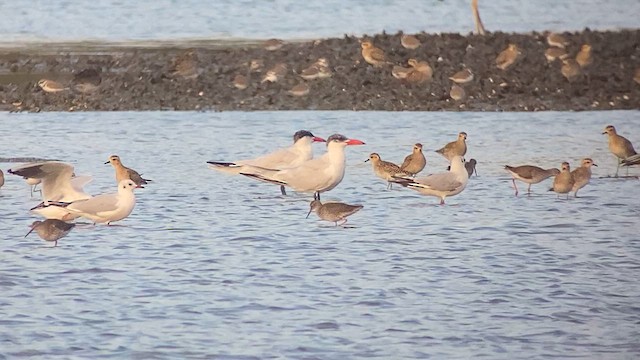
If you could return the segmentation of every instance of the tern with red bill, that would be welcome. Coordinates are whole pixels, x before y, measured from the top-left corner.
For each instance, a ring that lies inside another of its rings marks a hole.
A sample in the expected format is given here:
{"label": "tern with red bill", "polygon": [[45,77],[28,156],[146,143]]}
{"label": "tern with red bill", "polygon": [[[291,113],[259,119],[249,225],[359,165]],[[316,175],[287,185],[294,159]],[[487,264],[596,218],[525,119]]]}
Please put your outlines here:
{"label": "tern with red bill", "polygon": [[[315,136],[310,132],[306,130],[300,130],[294,134],[293,138],[294,142],[292,146],[286,148],[282,148],[254,159],[242,160],[232,162],[212,161],[207,162],[211,169],[222,171],[231,174],[238,174],[242,172],[251,173],[256,170],[252,168],[279,170],[296,167],[313,158],[312,142],[325,142],[324,139]],[[281,189],[282,195],[287,195],[282,185]]]}
{"label": "tern with red bill", "polygon": [[327,150],[325,154],[316,159],[309,160],[296,167],[279,170],[274,170],[254,168],[252,172],[241,172],[241,174],[250,177],[266,182],[288,187],[299,192],[314,192],[314,199],[320,200],[320,193],[332,190],[342,181],[345,173],[346,164],[345,147],[349,145],[362,145],[365,143],[356,139],[351,139],[339,134],[334,134],[327,139]]}

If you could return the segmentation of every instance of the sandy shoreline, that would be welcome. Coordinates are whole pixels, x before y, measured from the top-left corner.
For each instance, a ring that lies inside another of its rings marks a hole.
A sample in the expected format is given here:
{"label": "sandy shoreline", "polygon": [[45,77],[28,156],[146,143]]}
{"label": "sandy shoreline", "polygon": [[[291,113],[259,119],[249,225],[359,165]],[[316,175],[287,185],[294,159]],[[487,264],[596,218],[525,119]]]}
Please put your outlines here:
{"label": "sandy shoreline", "polygon": [[[564,34],[569,41],[568,52],[573,57],[584,43],[592,45],[594,61],[579,78],[572,82],[567,81],[560,72],[561,62],[548,63],[543,54],[548,47],[543,33],[510,34],[497,32],[483,36],[452,34],[417,34],[423,45],[414,51],[400,46],[400,34],[380,34],[370,37],[375,45],[384,50],[390,63],[405,66],[409,57],[427,61],[433,69],[433,79],[429,84],[412,85],[391,76],[391,65],[375,68],[363,61],[358,37],[348,37],[307,41],[287,42],[280,50],[266,51],[260,42],[249,40],[222,42],[205,41],[137,43],[133,42],[109,44],[89,43],[17,44],[0,46],[0,111],[103,111],[126,110],[371,110],[410,111],[511,111],[640,109],[640,85],[633,80],[634,72],[640,65],[640,30],[604,31],[586,31]],[[189,48],[196,54],[197,79],[171,75],[171,64]],[[466,99],[455,101],[450,98],[451,76],[464,67],[472,69],[476,78],[465,86]],[[327,58],[333,77],[306,81],[298,74],[320,57]],[[510,43],[517,43],[523,54],[513,66],[505,71],[495,67],[495,57]],[[85,69],[98,70],[100,85],[86,94],[78,91],[73,87],[83,80],[77,76]],[[267,70],[279,61],[289,66],[284,78],[275,83],[261,82]],[[47,94],[36,85],[40,79],[56,80],[69,89]],[[309,94],[301,97],[292,96],[287,91],[301,83],[309,85]],[[232,85],[237,74],[249,75],[248,87],[241,91]],[[247,65],[253,60],[264,61],[264,69],[249,74]]]}

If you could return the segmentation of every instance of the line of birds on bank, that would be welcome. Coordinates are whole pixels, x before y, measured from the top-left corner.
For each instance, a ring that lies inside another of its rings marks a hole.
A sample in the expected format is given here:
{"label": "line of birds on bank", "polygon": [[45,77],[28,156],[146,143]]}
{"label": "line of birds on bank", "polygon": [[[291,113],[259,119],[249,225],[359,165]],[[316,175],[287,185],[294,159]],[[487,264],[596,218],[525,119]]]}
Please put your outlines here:
{"label": "line of birds on bank", "polygon": [[[331,67],[327,57],[320,57],[311,64],[296,73],[289,64],[278,62],[267,69],[263,59],[254,59],[246,63],[246,71],[235,75],[232,81],[232,86],[239,90],[245,90],[251,85],[253,74],[265,71],[259,83],[264,84],[280,82],[289,74],[293,72],[303,80],[286,92],[293,96],[307,96],[310,92],[309,81],[331,78],[336,70]],[[418,59],[414,56],[407,60],[408,67],[390,62],[384,50],[375,46],[371,39],[362,39],[360,44],[362,60],[376,68],[390,67],[391,75],[405,84],[418,86],[430,83],[434,74],[434,68],[426,61]],[[567,50],[571,43],[563,35],[556,33],[548,33],[546,37],[549,48],[543,53],[549,64],[561,60],[560,73],[570,82],[574,82],[584,75],[586,70],[594,62],[591,44],[583,44],[573,58]],[[100,88],[102,80],[101,73],[95,69],[86,69],[74,75],[70,84],[64,83],[50,79],[41,79],[36,85],[46,93],[59,93],[73,90],[82,93],[92,93]],[[173,59],[167,71],[167,78],[192,80],[198,78],[202,71],[198,65],[198,58],[196,50],[189,50]],[[478,80],[472,69],[463,64],[463,69],[450,76],[451,84],[449,95],[455,102],[466,99],[465,85]],[[512,43],[497,55],[494,62],[497,69],[506,70],[516,64],[523,55],[522,48]],[[415,35],[401,34],[400,43],[404,48],[413,51],[423,45]],[[269,39],[263,43],[264,50],[275,51],[282,49],[286,43],[278,39]],[[633,73],[633,80],[640,85],[640,67]],[[19,107],[22,103],[13,104]]]}
{"label": "line of birds on bank", "polygon": [[[210,168],[232,174],[237,174],[279,186],[282,194],[286,195],[286,187],[298,192],[312,192],[314,196],[307,217],[314,211],[322,219],[341,225],[347,222],[347,217],[362,209],[363,205],[351,205],[338,202],[322,203],[320,199],[321,193],[329,191],[340,184],[345,174],[346,164],[345,147],[355,145],[364,145],[363,141],[338,134],[331,135],[326,141],[306,130],[300,130],[293,135],[293,145],[253,159],[229,162],[225,161],[207,161]],[[95,223],[109,224],[129,217],[135,205],[134,189],[142,187],[152,181],[142,177],[137,171],[124,166],[118,155],[111,155],[105,164],[111,164],[115,170],[118,192],[92,196],[83,191],[83,187],[93,179],[88,176],[76,176],[72,165],[58,161],[30,163],[9,169],[8,173],[23,177],[30,184],[40,181],[43,201],[31,209],[32,213],[43,217],[47,220],[33,222],[30,230],[25,237],[35,230],[42,239],[55,242],[70,232],[76,224],[68,222],[82,216]],[[387,182],[388,189],[395,183],[425,195],[439,198],[441,205],[445,203],[445,198],[457,195],[465,189],[469,179],[475,171],[476,159],[466,162],[463,157],[467,154],[466,133],[460,132],[457,139],[434,151],[447,159],[451,163],[448,171],[421,177],[416,177],[427,165],[422,144],[417,143],[401,165],[382,160],[378,153],[372,153],[365,162],[370,161],[375,175]],[[584,158],[580,167],[572,171],[568,162],[563,162],[560,169],[545,169],[532,165],[512,166],[506,165],[505,170],[511,175],[516,197],[518,194],[516,180],[529,184],[526,193],[530,194],[531,186],[553,176],[554,180],[550,191],[569,196],[572,191],[576,197],[579,190],[588,184],[592,176],[591,167],[596,165],[592,159]],[[640,165],[640,157],[629,140],[618,134],[614,126],[610,125],[603,130],[608,137],[608,148],[617,158],[616,177],[621,166]],[[327,151],[320,157],[314,159],[312,145],[316,142],[326,142]],[[0,170],[0,188],[4,183],[4,175]]]}

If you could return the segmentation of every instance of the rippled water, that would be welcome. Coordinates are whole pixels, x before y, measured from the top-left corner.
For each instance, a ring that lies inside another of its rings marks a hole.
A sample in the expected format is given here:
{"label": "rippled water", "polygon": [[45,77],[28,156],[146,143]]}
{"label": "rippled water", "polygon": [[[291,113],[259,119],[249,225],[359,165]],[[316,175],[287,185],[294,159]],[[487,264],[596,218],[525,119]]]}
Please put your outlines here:
{"label": "rippled water", "polygon": [[[402,30],[409,32],[470,32],[473,27],[469,0],[425,1],[375,0],[313,0],[303,1],[281,0],[270,1],[232,0],[206,1],[193,0],[123,1],[117,0],[79,1],[20,0],[0,2],[0,42],[32,40],[80,40],[95,39],[113,41],[136,39],[215,39],[238,38],[262,39],[271,37],[292,38],[312,38],[341,36],[346,33],[359,35]],[[581,30],[587,27],[595,29],[638,28],[637,15],[640,11],[640,2],[633,0],[602,1],[592,0],[568,1],[480,0],[480,12],[487,29],[494,31],[521,32],[536,30]]]}
{"label": "rippled water", "polygon": [[[104,163],[112,152],[155,182],[137,193],[138,203],[132,215],[114,227],[81,225],[53,248],[33,235],[23,239],[33,218],[27,210],[36,203],[22,179],[9,175],[0,193],[2,208],[0,259],[0,358],[91,358],[347,359],[362,358],[401,359],[416,358],[451,359],[580,358],[631,359],[640,356],[640,317],[638,275],[640,260],[638,180],[602,178],[614,172],[615,159],[608,153],[603,127],[611,123],[638,145],[637,111],[578,113],[422,113],[332,112],[180,113],[173,112],[0,114],[0,133],[4,139],[1,156],[32,156],[61,159],[74,163],[77,173],[95,175],[89,192],[114,191],[113,169]],[[205,160],[249,157],[289,143],[291,134],[302,127],[324,137],[337,132],[366,141],[368,145],[348,147],[348,170],[343,183],[322,198],[364,204],[364,209],[350,218],[351,228],[337,228],[314,217],[305,220],[310,195],[280,196],[277,187],[208,170]],[[385,159],[400,162],[418,140],[425,145],[429,172],[441,171],[447,163],[432,150],[454,139],[459,130],[468,132],[469,157],[477,158],[479,176],[472,178],[467,190],[438,207],[437,199],[399,188],[388,191],[364,160],[375,150]],[[554,166],[567,159],[573,164],[588,155],[598,163],[592,183],[582,190],[580,199],[560,200],[546,190],[550,182],[534,185],[532,197],[515,197],[501,165],[529,163]],[[1,163],[5,171],[15,164]]]}

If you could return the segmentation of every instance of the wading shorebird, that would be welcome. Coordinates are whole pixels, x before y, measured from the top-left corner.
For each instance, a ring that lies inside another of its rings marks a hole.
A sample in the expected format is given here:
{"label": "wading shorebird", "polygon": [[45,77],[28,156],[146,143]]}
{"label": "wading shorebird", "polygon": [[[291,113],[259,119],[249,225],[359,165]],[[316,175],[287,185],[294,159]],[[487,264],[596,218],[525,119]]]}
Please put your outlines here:
{"label": "wading shorebird", "polygon": [[553,186],[548,191],[553,191],[557,193],[559,198],[560,194],[567,194],[567,199],[569,198],[569,194],[572,190],[575,182],[573,178],[570,170],[570,166],[568,162],[563,162],[562,164],[560,173],[555,176]]}
{"label": "wading shorebird", "polygon": [[467,148],[466,144],[467,134],[464,132],[460,132],[456,141],[451,142],[447,144],[443,147],[435,151],[436,152],[444,156],[447,160],[451,161],[454,156],[459,156],[463,157],[467,152]]}
{"label": "wading shorebird", "polygon": [[119,183],[123,180],[132,180],[138,187],[143,188],[142,184],[145,185],[152,180],[142,178],[141,174],[134,170],[123,165],[119,156],[117,155],[111,155],[107,161],[103,164],[111,164],[115,168],[116,182]]}
{"label": "wading shorebird", "polygon": [[513,167],[508,165],[505,165],[504,169],[511,174],[516,197],[519,192],[515,180],[518,180],[528,184],[527,193],[529,196],[531,192],[531,185],[539,183],[546,179],[559,174],[561,172],[557,168],[543,169],[539,167],[531,165],[525,165]]}
{"label": "wading shorebird", "polygon": [[29,232],[24,236],[26,238],[34,229],[41,239],[54,242],[54,247],[57,246],[58,240],[62,238],[68,234],[77,224],[72,223],[68,223],[64,221],[56,219],[48,219],[43,221],[35,221],[31,224]]}
{"label": "wading shorebird", "polygon": [[[618,177],[619,168],[623,161],[637,154],[632,144],[629,140],[622,136],[617,134],[616,128],[612,125],[608,125],[602,134],[608,134],[608,146],[611,153],[616,156],[617,160],[617,166],[616,170],[615,177]],[[627,176],[628,174],[628,167],[627,169]]]}
{"label": "wading shorebird", "polygon": [[[320,200],[313,200],[310,204],[310,209],[306,217],[308,218],[311,212],[316,212],[319,218],[326,221],[335,222],[336,226],[343,226],[347,221],[347,217],[357,212],[364,207],[361,205],[352,205],[336,202],[330,202],[322,204]],[[343,223],[338,224],[339,220]]]}
{"label": "wading shorebird", "polygon": [[391,162],[383,161],[377,153],[371,153],[369,158],[365,162],[371,161],[372,165],[375,175],[384,180],[387,181],[387,190],[391,189],[393,184],[392,180],[396,177],[412,176],[413,175],[402,171],[399,166]]}
{"label": "wading shorebird", "polygon": [[574,182],[572,190],[570,190],[574,192],[574,197],[577,197],[577,192],[589,183],[592,176],[591,166],[599,166],[594,163],[592,159],[588,158],[584,158],[581,163],[581,166],[571,172]]}
{"label": "wading shorebird", "polygon": [[412,153],[406,156],[400,168],[404,172],[414,176],[423,170],[426,165],[426,159],[422,151],[423,147],[421,143],[417,143],[413,145]]}

